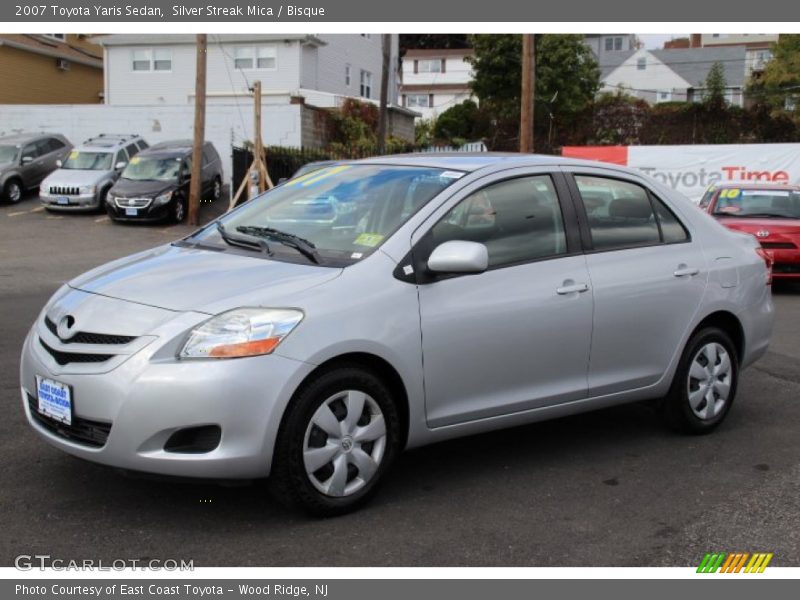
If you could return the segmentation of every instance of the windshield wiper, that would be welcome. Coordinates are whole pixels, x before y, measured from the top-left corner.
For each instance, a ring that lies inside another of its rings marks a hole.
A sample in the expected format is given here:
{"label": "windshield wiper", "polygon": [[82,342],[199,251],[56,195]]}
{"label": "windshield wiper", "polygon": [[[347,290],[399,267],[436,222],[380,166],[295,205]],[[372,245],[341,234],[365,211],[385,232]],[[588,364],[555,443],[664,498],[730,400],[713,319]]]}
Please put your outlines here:
{"label": "windshield wiper", "polygon": [[266,241],[262,239],[257,240],[253,242],[247,239],[231,236],[226,230],[224,226],[221,222],[216,222],[216,228],[218,233],[223,240],[228,244],[232,246],[241,247],[252,250],[258,249],[271,257],[273,254]]}
{"label": "windshield wiper", "polygon": [[321,258],[314,244],[308,240],[290,233],[267,227],[255,226],[238,226],[236,229],[238,232],[260,238],[270,238],[295,249],[316,264],[321,264]]}

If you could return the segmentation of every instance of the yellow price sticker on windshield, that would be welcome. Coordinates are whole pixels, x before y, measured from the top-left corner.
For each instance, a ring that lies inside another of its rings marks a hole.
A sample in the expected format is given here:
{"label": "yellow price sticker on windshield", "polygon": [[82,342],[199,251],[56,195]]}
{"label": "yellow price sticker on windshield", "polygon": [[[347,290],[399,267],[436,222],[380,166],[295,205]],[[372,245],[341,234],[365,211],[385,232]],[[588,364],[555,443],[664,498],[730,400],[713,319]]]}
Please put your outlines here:
{"label": "yellow price sticker on windshield", "polygon": [[78,158],[79,154],[80,154],[79,151],[75,150],[74,150],[70,152],[69,157],[69,158],[74,159]]}
{"label": "yellow price sticker on windshield", "polygon": [[354,244],[359,245],[371,247],[375,247],[383,240],[384,236],[379,234],[371,233],[362,233],[354,240]]}
{"label": "yellow price sticker on windshield", "polygon": [[731,199],[736,198],[740,195],[741,189],[732,188],[734,189],[723,189],[720,193],[720,198],[729,198]]}
{"label": "yellow price sticker on windshield", "polygon": [[130,160],[130,164],[137,164],[140,162],[140,158],[138,156],[136,157],[132,157]]}

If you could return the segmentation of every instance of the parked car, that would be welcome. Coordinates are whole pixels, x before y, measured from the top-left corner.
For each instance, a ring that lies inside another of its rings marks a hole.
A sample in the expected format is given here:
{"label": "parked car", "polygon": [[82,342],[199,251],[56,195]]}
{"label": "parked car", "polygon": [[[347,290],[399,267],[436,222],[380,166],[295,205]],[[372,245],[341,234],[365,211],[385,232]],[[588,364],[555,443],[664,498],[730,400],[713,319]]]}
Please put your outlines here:
{"label": "parked car", "polygon": [[48,210],[82,211],[104,209],[107,194],[131,159],[149,146],[140,135],[101,134],[89,139],[70,151],[65,160],[58,162],[59,168],[41,182],[39,195],[44,207]]}
{"label": "parked car", "polygon": [[[313,177],[288,181],[181,240],[95,268],[60,288],[45,306],[25,340],[21,360],[22,400],[29,424],[48,443],[78,457],[128,470],[214,479],[270,477],[276,495],[315,514],[330,515],[353,510],[371,496],[401,450],[451,438],[646,399],[657,399],[667,421],[682,431],[706,434],[721,424],[734,402],[740,372],[766,353],[773,321],[768,265],[755,237],[729,231],[674,191],[631,169],[561,157],[423,154],[363,160],[318,171]],[[332,222],[313,219],[314,206],[295,203],[312,193],[358,206]],[[284,219],[278,228],[271,217],[290,206],[311,210],[309,218]],[[584,193],[597,196],[588,210]]]}
{"label": "parked car", "polygon": [[38,133],[40,134],[20,134],[0,138],[0,188],[4,200],[15,204],[23,198],[25,191],[36,188],[44,178],[57,168],[57,162],[65,158],[73,146],[63,135],[57,134]]}
{"label": "parked car", "polygon": [[[151,221],[170,220],[179,224],[185,218],[189,193],[192,164],[192,140],[178,140],[155,144],[132,159],[123,171],[120,178],[109,191],[106,206],[109,216],[116,221]],[[217,200],[221,196],[223,171],[220,157],[210,141],[203,144],[201,193],[205,199]]]}
{"label": "parked car", "polygon": [[772,261],[772,274],[775,279],[800,279],[800,185],[783,185],[747,182],[718,185],[701,200],[700,206],[730,229],[747,233],[755,236]]}

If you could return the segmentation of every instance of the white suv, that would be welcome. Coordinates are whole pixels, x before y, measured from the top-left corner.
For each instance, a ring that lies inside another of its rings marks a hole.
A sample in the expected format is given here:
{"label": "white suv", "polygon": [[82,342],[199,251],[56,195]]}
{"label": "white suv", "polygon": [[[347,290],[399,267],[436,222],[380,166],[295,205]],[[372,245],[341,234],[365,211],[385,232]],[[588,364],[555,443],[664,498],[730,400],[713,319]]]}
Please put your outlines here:
{"label": "white suv", "polygon": [[68,154],[66,159],[59,164],[59,168],[47,177],[40,185],[40,198],[44,207],[48,210],[102,210],[108,192],[132,157],[149,146],[140,135],[101,134],[87,140]]}

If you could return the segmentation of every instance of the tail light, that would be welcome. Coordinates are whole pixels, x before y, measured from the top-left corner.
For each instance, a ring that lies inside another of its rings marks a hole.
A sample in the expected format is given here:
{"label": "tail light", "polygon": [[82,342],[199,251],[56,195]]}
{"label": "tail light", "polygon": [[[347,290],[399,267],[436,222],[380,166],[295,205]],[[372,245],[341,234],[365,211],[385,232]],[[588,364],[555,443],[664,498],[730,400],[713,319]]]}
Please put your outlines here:
{"label": "tail light", "polygon": [[766,285],[771,285],[772,282],[773,268],[774,261],[771,255],[765,250],[761,247],[756,247],[755,251],[764,261],[767,268],[767,278]]}

